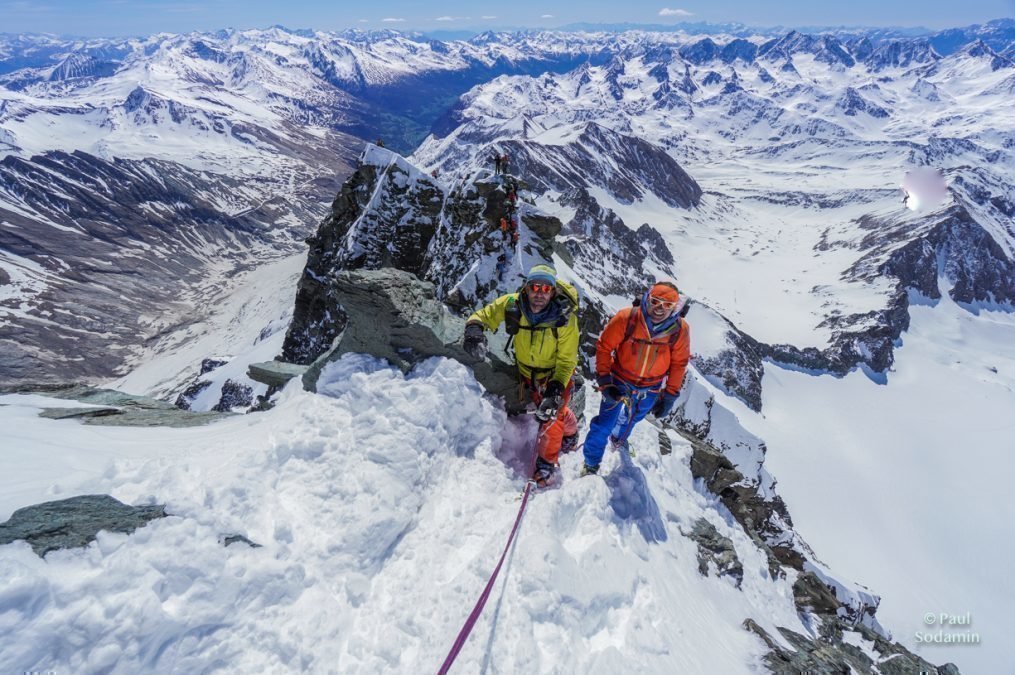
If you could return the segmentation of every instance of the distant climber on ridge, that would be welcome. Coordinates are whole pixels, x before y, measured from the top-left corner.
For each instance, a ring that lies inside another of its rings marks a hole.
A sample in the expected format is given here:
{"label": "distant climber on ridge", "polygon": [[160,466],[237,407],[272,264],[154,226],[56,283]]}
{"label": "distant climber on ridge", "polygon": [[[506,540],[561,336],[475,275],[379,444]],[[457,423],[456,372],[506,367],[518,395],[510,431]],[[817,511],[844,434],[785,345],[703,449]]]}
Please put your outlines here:
{"label": "distant climber on ridge", "polygon": [[492,159],[494,166],[494,172],[495,176],[500,174],[502,169],[501,158],[499,151],[494,151],[494,154],[492,155]]}
{"label": "distant climber on ridge", "polygon": [[659,418],[669,415],[678,397],[690,356],[690,327],[683,318],[688,305],[682,302],[676,286],[668,282],[658,282],[647,290],[636,305],[622,309],[610,319],[597,342],[596,357],[597,382],[602,393],[602,399],[598,415],[592,419],[584,444],[583,476],[598,473],[607,441],[620,450],[627,451],[627,440],[634,426],[650,412]]}
{"label": "distant climber on ridge", "polygon": [[537,443],[537,459],[532,479],[540,486],[545,486],[556,473],[559,453],[575,449],[577,437],[577,418],[568,406],[574,387],[573,377],[578,361],[579,331],[575,312],[578,302],[578,293],[570,284],[557,279],[555,270],[547,265],[537,265],[531,268],[521,289],[517,292],[503,295],[470,316],[467,322],[463,344],[465,351],[476,358],[483,358],[487,351],[487,340],[483,330],[494,331],[503,323],[513,345],[514,357],[520,380],[520,388],[538,407],[536,414],[541,423]]}

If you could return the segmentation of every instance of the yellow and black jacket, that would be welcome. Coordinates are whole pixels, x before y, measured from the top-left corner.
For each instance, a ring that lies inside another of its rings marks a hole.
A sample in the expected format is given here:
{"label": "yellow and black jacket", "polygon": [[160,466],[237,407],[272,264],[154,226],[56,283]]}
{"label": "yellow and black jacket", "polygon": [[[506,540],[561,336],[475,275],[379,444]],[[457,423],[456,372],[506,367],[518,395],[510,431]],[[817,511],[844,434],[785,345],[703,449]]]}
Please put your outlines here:
{"label": "yellow and black jacket", "polygon": [[[567,298],[562,292],[552,301],[551,308],[556,311],[543,312],[544,316],[534,326],[530,321],[528,312],[520,311],[525,301],[520,292],[503,295],[471,315],[467,321],[481,323],[486,330],[495,331],[505,322],[518,324],[515,332],[508,324],[508,333],[513,335],[513,345],[516,364],[521,375],[530,380],[541,380],[548,377],[566,386],[573,374],[578,362],[579,332],[577,317],[567,306],[577,294],[572,287],[567,287]],[[563,291],[564,282],[558,281],[558,289]]]}

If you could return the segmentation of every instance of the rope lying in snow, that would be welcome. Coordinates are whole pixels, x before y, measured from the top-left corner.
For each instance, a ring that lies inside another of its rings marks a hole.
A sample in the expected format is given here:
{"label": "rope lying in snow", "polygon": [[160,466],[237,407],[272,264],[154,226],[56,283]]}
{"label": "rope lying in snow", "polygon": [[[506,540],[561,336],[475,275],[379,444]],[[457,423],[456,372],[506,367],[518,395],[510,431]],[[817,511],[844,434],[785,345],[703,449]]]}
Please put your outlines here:
{"label": "rope lying in snow", "polygon": [[[439,675],[446,675],[468,638],[475,624],[478,620],[492,591],[501,568],[511,547],[518,530],[535,481],[530,478],[526,483],[521,502],[514,524],[501,556],[479,599],[459,633],[450,651],[438,672]],[[533,457],[529,473],[530,477],[535,469],[536,459],[538,455],[538,450]],[[538,448],[539,438],[537,438],[536,447]]]}
{"label": "rope lying in snow", "polygon": [[439,675],[446,675],[467,640],[487,601],[519,527],[534,481],[530,479],[526,484],[521,503],[513,528],[500,558],[477,603],[470,614],[439,671]]}

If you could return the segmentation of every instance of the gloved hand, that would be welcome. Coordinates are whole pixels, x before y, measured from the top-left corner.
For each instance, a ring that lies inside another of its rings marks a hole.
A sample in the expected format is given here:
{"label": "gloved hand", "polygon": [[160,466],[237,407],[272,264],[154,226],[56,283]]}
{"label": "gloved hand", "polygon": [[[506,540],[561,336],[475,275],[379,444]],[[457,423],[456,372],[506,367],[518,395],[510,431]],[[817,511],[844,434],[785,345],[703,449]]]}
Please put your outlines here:
{"label": "gloved hand", "polygon": [[605,397],[612,401],[618,401],[622,398],[623,394],[622,390],[615,384],[611,375],[607,374],[602,376],[597,377],[597,382],[600,390],[604,397]]}
{"label": "gloved hand", "polygon": [[550,380],[546,385],[543,391],[543,398],[558,398],[562,397],[564,390],[564,385],[555,380]]}
{"label": "gloved hand", "polygon": [[659,419],[664,418],[670,414],[679,396],[679,392],[675,393],[663,392],[656,401],[651,411],[654,416]]}
{"label": "gloved hand", "polygon": [[545,421],[552,419],[556,416],[563,402],[563,396],[564,386],[552,379],[546,386],[543,393],[543,398],[536,413],[537,420]]}
{"label": "gloved hand", "polygon": [[470,323],[466,325],[463,343],[463,349],[470,355],[477,359],[484,359],[488,350],[487,340],[482,325],[477,323]]}

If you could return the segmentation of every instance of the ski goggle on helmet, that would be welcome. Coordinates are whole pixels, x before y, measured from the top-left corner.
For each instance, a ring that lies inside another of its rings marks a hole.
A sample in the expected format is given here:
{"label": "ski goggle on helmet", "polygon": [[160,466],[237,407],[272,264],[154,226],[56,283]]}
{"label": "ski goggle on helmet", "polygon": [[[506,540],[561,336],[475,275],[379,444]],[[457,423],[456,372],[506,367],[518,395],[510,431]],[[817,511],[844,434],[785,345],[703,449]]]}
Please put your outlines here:
{"label": "ski goggle on helmet", "polygon": [[556,271],[551,267],[547,265],[535,265],[530,270],[526,278],[526,287],[533,292],[544,293],[548,293],[555,290],[556,284]]}
{"label": "ski goggle on helmet", "polygon": [[649,303],[651,307],[660,307],[671,310],[677,306],[680,300],[679,293],[676,287],[670,283],[662,282],[654,285],[650,290],[648,296]]}

